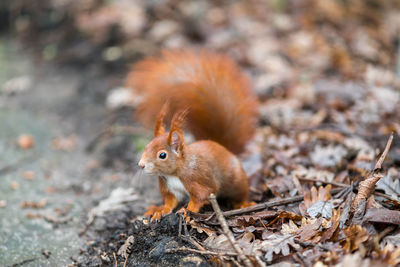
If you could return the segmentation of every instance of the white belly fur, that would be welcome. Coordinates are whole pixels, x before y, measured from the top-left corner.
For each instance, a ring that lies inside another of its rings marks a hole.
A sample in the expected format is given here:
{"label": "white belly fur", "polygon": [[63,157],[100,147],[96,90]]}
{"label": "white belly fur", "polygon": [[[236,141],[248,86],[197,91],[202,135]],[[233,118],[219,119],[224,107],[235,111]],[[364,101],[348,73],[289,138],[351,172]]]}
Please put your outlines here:
{"label": "white belly fur", "polygon": [[165,176],[167,182],[167,186],[171,193],[173,193],[178,200],[181,201],[185,199],[189,195],[187,191],[180,180],[177,176],[164,175],[164,178]]}

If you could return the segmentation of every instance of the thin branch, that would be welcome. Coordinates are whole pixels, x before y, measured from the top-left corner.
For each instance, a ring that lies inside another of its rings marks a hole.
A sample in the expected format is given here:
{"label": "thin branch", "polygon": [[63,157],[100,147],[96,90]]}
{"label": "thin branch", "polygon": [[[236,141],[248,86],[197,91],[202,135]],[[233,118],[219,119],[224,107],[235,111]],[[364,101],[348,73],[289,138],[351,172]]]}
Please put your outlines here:
{"label": "thin branch", "polygon": [[[227,217],[241,214],[248,213],[261,210],[268,208],[289,204],[290,204],[302,201],[304,199],[304,195],[299,195],[299,196],[284,198],[285,199],[274,200],[254,205],[249,207],[238,209],[223,212],[222,214]],[[336,188],[331,190],[331,194],[336,194],[342,190],[342,188]],[[205,216],[209,216],[209,214],[205,214]]]}
{"label": "thin branch", "polygon": [[118,263],[117,259],[116,254],[117,253],[113,252],[114,261],[115,263],[115,267],[118,267]]}
{"label": "thin branch", "polygon": [[337,187],[349,187],[349,185],[347,184],[335,182],[331,181],[333,182],[319,180],[317,179],[301,177],[298,177],[299,180],[311,182],[318,182],[324,184],[330,184]]}
{"label": "thin branch", "polygon": [[232,257],[239,256],[237,253],[229,252],[216,252],[205,250],[199,250],[186,247],[181,247],[179,248],[173,249],[169,249],[165,251],[166,253],[185,252],[189,252],[196,253],[204,255],[223,256],[228,256]]}
{"label": "thin branch", "polygon": [[217,202],[216,197],[214,194],[210,194],[209,199],[216,214],[216,216],[221,225],[221,226],[226,237],[227,237],[235,251],[237,252],[239,259],[243,262],[245,266],[249,267],[253,267],[253,265],[247,256],[244,255],[242,250],[241,249],[237,244],[231,231],[230,231],[226,221],[219,206]]}
{"label": "thin branch", "polygon": [[391,146],[393,139],[393,134],[392,132],[388,140],[386,146],[382,154],[377,162],[375,166],[374,171],[381,169],[381,166],[386,157],[389,150]]}

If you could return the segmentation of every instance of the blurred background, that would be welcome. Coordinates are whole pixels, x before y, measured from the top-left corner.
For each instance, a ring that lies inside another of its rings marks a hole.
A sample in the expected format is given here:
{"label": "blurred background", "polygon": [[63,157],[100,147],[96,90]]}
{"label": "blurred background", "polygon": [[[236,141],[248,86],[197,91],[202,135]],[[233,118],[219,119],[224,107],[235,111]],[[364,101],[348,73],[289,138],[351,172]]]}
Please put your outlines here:
{"label": "blurred background", "polygon": [[[251,78],[255,90],[261,101],[261,124],[286,133],[289,129],[316,126],[322,123],[332,124],[344,131],[378,143],[386,140],[385,134],[399,129],[400,25],[400,2],[396,0],[265,0],[231,1],[225,0],[203,1],[160,0],[1,0],[0,8],[0,265],[27,263],[47,265],[77,263],[98,264],[100,251],[86,248],[100,243],[99,231],[123,221],[141,214],[147,205],[157,203],[159,196],[154,182],[135,177],[138,154],[149,140],[147,133],[131,118],[137,99],[133,91],[124,87],[125,76],[134,62],[148,55],[155,55],[165,48],[206,48],[227,54],[234,59]],[[114,208],[103,203],[102,209],[94,209],[116,189],[122,197],[117,203],[131,202],[118,207],[121,211],[108,218],[101,218],[101,214]],[[265,167],[260,160],[271,155],[258,155],[251,163],[253,174]],[[118,250],[119,245],[104,241],[110,251]],[[341,150],[320,153],[346,154]],[[86,232],[87,223],[96,230]],[[92,222],[90,216],[100,217]]]}
{"label": "blurred background", "polygon": [[299,80],[314,79],[321,75],[339,75],[343,78],[363,78],[379,66],[379,70],[394,70],[396,63],[396,49],[399,42],[399,2],[394,0],[383,1],[373,0],[329,0],[325,1],[305,0],[287,1],[283,0],[257,1],[169,1],[158,0],[142,1],[114,0],[103,1],[97,0],[45,0],[41,1],[5,0],[0,4],[1,24],[2,33],[21,42],[25,48],[36,53],[37,60],[43,62],[50,61],[82,68],[98,68],[107,73],[112,72],[120,73],[126,71],[127,65],[146,55],[157,53],[162,48],[197,47],[206,47],[229,54],[255,76],[255,87],[260,90],[292,83]]}

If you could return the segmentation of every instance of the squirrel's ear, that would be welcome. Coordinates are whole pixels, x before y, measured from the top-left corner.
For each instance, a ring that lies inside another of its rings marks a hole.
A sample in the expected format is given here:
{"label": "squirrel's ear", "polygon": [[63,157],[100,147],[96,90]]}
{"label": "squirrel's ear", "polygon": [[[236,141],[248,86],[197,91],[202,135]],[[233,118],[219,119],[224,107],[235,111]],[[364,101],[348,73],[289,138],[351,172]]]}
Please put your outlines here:
{"label": "squirrel's ear", "polygon": [[183,150],[184,144],[183,132],[182,128],[184,123],[185,118],[188,112],[188,109],[184,109],[176,113],[172,119],[171,123],[170,132],[168,138],[168,143],[173,151],[178,154],[181,154]]}
{"label": "squirrel's ear", "polygon": [[170,146],[172,151],[177,154],[179,155],[182,154],[183,150],[184,142],[183,136],[179,132],[173,131],[174,132],[170,132],[168,140],[169,146]]}
{"label": "squirrel's ear", "polygon": [[156,137],[162,135],[165,133],[165,127],[163,122],[166,115],[168,111],[169,107],[169,101],[167,101],[163,106],[157,117],[156,122],[155,120],[154,135]]}

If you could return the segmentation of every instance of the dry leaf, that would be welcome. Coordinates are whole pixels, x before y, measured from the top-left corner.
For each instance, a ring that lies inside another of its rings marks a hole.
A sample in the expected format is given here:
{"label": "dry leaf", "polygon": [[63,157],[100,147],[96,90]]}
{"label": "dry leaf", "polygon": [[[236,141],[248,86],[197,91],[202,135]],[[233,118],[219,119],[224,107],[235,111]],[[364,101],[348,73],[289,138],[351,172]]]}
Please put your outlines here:
{"label": "dry leaf", "polygon": [[206,233],[208,237],[209,236],[215,235],[215,231],[214,230],[209,228],[205,226],[200,225],[200,223],[198,223],[193,220],[192,219],[189,223],[192,228],[196,229],[198,233]]}
{"label": "dry leaf", "polygon": [[267,262],[271,262],[273,258],[273,254],[277,255],[281,254],[284,256],[286,256],[290,254],[290,249],[291,247],[296,250],[300,249],[300,245],[296,244],[294,240],[295,236],[293,235],[281,235],[273,234],[269,236],[267,240],[262,241],[262,245],[263,249],[266,253],[265,254],[265,258]]}
{"label": "dry leaf", "polygon": [[[322,218],[317,218],[319,219],[303,219],[302,224],[303,225],[299,228],[298,233],[302,242],[308,241],[312,239],[314,239],[314,237],[320,233],[320,229],[322,222]],[[320,240],[315,239],[317,240],[313,240],[314,244]]]}
{"label": "dry leaf", "polygon": [[366,229],[359,225],[353,225],[343,230],[346,236],[346,240],[344,242],[343,246],[343,250],[347,251],[348,252],[352,252],[358,249],[360,244],[363,243],[368,240],[369,236]]}
{"label": "dry leaf", "polygon": [[376,183],[376,188],[378,189],[382,189],[385,193],[398,200],[400,200],[399,195],[400,197],[400,188],[399,171],[395,169],[397,168],[390,168],[387,174]]}
{"label": "dry leaf", "polygon": [[331,214],[331,209],[328,211],[330,207],[333,208],[333,203],[328,202],[331,198],[330,192],[331,188],[331,185],[327,185],[326,187],[319,187],[318,191],[315,187],[311,187],[311,191],[307,191],[304,195],[304,203],[299,203],[299,208],[303,216],[307,214],[311,216],[312,215],[308,213],[308,209],[312,208],[311,211],[313,215],[318,215],[318,213],[325,215],[326,218],[330,218]]}
{"label": "dry leaf", "polygon": [[124,244],[120,247],[117,254],[121,256],[126,259],[127,259],[132,252],[133,246],[135,242],[135,237],[132,235],[126,239]]}

